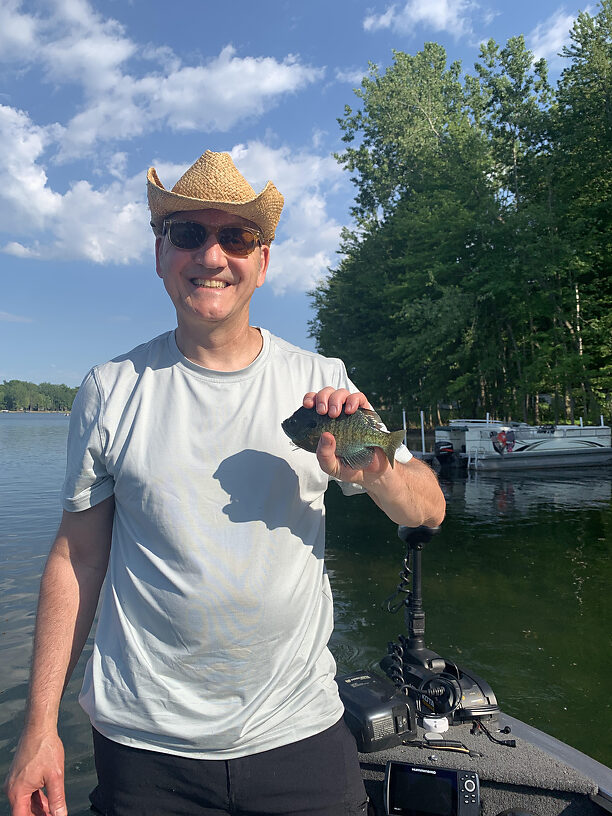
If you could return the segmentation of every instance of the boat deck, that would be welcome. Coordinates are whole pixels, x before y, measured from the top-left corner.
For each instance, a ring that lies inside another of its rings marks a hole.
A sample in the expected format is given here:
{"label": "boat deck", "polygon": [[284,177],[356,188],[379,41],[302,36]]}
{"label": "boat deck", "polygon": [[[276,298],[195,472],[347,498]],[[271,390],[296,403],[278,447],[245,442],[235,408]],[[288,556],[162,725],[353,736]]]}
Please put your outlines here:
{"label": "boat deck", "polygon": [[[492,742],[481,732],[474,735],[470,733],[471,724],[454,726],[444,735],[447,739],[460,742],[479,756],[438,749],[429,745],[424,748],[401,746],[384,751],[359,755],[367,791],[377,816],[384,814],[383,797],[383,780],[387,760],[393,760],[477,772],[480,777],[481,816],[496,816],[509,809],[521,810],[539,816],[599,816],[612,811],[612,770],[549,736],[503,713],[499,718],[500,727],[509,724],[513,732],[508,735],[494,734],[499,739],[516,739],[516,747],[498,745]],[[424,732],[419,728],[418,740],[423,740]]]}

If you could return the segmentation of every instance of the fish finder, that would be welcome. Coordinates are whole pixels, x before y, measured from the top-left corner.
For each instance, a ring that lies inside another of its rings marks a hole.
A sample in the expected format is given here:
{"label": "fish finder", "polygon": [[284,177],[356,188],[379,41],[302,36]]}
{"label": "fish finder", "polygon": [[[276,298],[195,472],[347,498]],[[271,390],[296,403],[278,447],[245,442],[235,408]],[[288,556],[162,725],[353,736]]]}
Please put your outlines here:
{"label": "fish finder", "polygon": [[475,772],[420,765],[397,761],[389,761],[385,768],[384,793],[385,815],[390,816],[479,816],[480,810],[479,777]]}

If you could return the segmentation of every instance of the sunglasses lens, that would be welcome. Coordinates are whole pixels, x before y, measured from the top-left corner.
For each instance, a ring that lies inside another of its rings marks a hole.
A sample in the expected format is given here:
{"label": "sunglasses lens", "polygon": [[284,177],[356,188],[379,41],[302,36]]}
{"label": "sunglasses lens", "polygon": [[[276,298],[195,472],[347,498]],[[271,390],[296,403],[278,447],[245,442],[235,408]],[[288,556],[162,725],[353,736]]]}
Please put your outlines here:
{"label": "sunglasses lens", "polygon": [[169,222],[167,228],[168,236],[170,241],[175,247],[186,250],[193,250],[201,246],[205,243],[208,232],[206,227],[196,222]]}
{"label": "sunglasses lens", "polygon": [[230,255],[244,257],[250,254],[255,248],[258,242],[258,238],[254,233],[239,227],[227,227],[220,230],[218,234],[219,243],[224,252]]}
{"label": "sunglasses lens", "polygon": [[204,245],[211,231],[215,233],[220,246],[226,254],[239,257],[246,257],[254,251],[260,239],[256,233],[241,227],[223,227],[217,230],[212,229],[197,222],[190,222],[166,221],[164,227],[165,231],[172,245],[182,250],[194,250]]}

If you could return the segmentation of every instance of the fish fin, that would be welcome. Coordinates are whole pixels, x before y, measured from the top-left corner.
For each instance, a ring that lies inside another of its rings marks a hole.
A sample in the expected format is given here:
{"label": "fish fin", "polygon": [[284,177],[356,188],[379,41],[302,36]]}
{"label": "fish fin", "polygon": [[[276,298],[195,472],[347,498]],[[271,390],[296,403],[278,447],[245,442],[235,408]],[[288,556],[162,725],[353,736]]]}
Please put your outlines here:
{"label": "fish fin", "polygon": [[377,430],[388,433],[388,431],[381,418],[379,414],[375,410],[366,408],[361,408],[361,410],[370,425]]}
{"label": "fish fin", "polygon": [[342,463],[351,468],[357,470],[367,467],[372,461],[374,453],[372,447],[366,447],[358,452],[338,457]]}
{"label": "fish fin", "polygon": [[383,449],[387,457],[392,468],[394,467],[395,452],[399,446],[403,443],[404,437],[404,432],[403,428],[389,433],[389,437],[387,443]]}

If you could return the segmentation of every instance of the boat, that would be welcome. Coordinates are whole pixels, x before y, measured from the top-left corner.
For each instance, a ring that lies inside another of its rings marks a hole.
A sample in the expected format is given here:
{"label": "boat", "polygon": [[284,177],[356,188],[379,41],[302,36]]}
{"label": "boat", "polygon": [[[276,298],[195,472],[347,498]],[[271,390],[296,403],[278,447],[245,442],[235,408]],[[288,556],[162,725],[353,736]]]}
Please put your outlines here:
{"label": "boat", "polygon": [[441,466],[455,465],[466,466],[471,469],[493,471],[537,468],[599,466],[612,462],[611,428],[603,424],[587,426],[581,425],[546,425],[534,426],[520,422],[504,422],[488,418],[484,420],[474,419],[457,419],[435,429],[435,454]]}
{"label": "boat", "polygon": [[612,770],[582,752],[503,712],[495,694],[487,682],[470,671],[445,659],[426,646],[423,604],[421,589],[422,551],[437,529],[400,527],[397,532],[406,545],[406,556],[397,591],[388,602],[389,611],[404,610],[407,633],[397,644],[391,643],[380,663],[380,673],[369,669],[336,678],[345,708],[345,719],[356,739],[363,779],[369,799],[368,816],[554,816],[602,816],[612,813]]}

